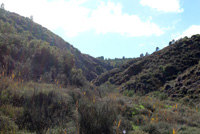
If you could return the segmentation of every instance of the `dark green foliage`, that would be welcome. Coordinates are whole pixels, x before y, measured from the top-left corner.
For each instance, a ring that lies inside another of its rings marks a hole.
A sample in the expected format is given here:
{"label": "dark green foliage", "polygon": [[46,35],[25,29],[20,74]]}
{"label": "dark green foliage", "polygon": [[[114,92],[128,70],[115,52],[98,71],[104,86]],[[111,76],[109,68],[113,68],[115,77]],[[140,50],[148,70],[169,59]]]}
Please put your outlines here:
{"label": "dark green foliage", "polygon": [[98,105],[94,103],[92,104],[86,101],[86,102],[81,101],[79,104],[78,110],[81,118],[80,121],[80,133],[83,134],[100,134],[104,133],[105,134],[109,134],[113,133],[112,127],[117,118],[116,118],[117,116],[115,110],[116,109],[112,106],[113,105],[108,103],[106,104],[98,104]]}
{"label": "dark green foliage", "polygon": [[[82,69],[83,73],[87,80],[91,81],[106,70],[112,69],[113,68],[109,65],[88,55],[83,54],[71,45],[47,29],[38,24],[34,23],[31,19],[20,16],[14,13],[11,13],[5,10],[0,9],[0,66],[7,64],[9,64],[10,70],[7,71],[13,71],[13,68],[16,68],[16,63],[18,67],[19,66],[23,67],[25,62],[33,65],[35,67],[27,67],[27,63],[25,68],[31,68],[34,70],[28,70],[35,75],[33,75],[34,79],[37,79],[47,72],[48,73],[53,73],[48,70],[54,70],[52,81],[56,78],[55,73],[61,75],[64,73],[68,78],[72,67]],[[65,85],[69,80],[67,77],[65,80]],[[30,76],[29,72],[27,76]],[[6,59],[5,54],[8,58]],[[5,62],[7,63],[3,63],[1,61]],[[9,60],[9,61],[4,60]]]}
{"label": "dark green foliage", "polygon": [[70,96],[67,97],[52,91],[46,94],[41,92],[36,93],[35,92],[31,98],[29,98],[25,99],[24,113],[19,122],[18,122],[20,125],[20,129],[27,129],[31,131],[35,131],[38,133],[44,133],[49,128],[56,125],[63,124],[67,123],[69,121],[69,117],[72,116],[72,108],[70,100]]}
{"label": "dark green foliage", "polygon": [[12,34],[16,33],[16,30],[13,25],[7,22],[2,22],[4,21],[0,20],[0,33],[3,34]]}
{"label": "dark green foliage", "polygon": [[150,134],[169,134],[173,133],[173,129],[171,125],[167,123],[163,122],[160,122],[155,124],[151,124],[145,125],[146,126],[142,127],[142,130]]}
{"label": "dark green foliage", "polygon": [[155,91],[153,92],[149,95],[153,95],[152,96],[157,98],[161,100],[162,101],[163,100],[167,100],[168,96],[169,95],[160,91]]}
{"label": "dark green foliage", "polygon": [[124,92],[123,90],[123,95],[130,97],[132,97],[134,95],[134,91],[132,90],[125,90]]}
{"label": "dark green foliage", "polygon": [[81,69],[75,70],[77,69],[74,69],[72,70],[70,76],[71,74],[71,80],[70,80],[72,85],[78,85],[76,86],[81,87],[85,85],[86,85],[86,81],[84,75],[83,77],[82,70]]}
{"label": "dark green foliage", "polygon": [[104,60],[104,56],[99,56],[101,57],[97,57],[97,59]]}
{"label": "dark green foliage", "polygon": [[97,57],[97,59],[99,59],[105,63],[106,63],[113,67],[113,68],[117,68],[126,63],[132,59],[134,58],[126,58],[123,56],[122,58],[108,59],[104,59],[104,57]]}
{"label": "dark green foliage", "polygon": [[104,71],[102,67],[100,66],[96,66],[96,70],[98,75],[102,74]]}
{"label": "dark green foliage", "polygon": [[[83,134],[104,133],[115,134],[118,130],[120,133],[124,130],[131,133],[133,132],[138,133],[149,133],[168,134],[172,133],[173,128],[177,128],[177,126],[181,126],[181,132],[196,131],[200,126],[200,117],[196,107],[189,107],[167,100],[159,101],[160,92],[154,92],[148,96],[138,96],[135,93],[134,97],[127,97],[121,95],[115,91],[113,85],[109,84],[101,86],[101,90],[97,88],[98,92],[104,91],[106,93],[100,97],[101,96],[95,95],[97,91],[81,89],[69,89],[65,88],[63,89],[58,86],[50,84],[41,84],[30,82],[17,85],[17,81],[4,77],[0,81],[1,90],[0,91],[0,113],[1,117],[0,120],[7,120],[2,124],[0,124],[1,129],[0,132],[12,133],[14,131],[30,132],[39,134],[44,133],[63,133],[63,129],[68,133],[77,133],[77,131]],[[8,127],[4,127],[6,123]],[[104,86],[106,90],[103,90]],[[185,124],[186,128],[183,127]],[[192,130],[188,129],[192,128]]]}
{"label": "dark green foliage", "polygon": [[149,124],[145,126],[141,129],[144,131],[150,134],[161,134],[157,129],[156,125],[152,124]]}
{"label": "dark green foliage", "polygon": [[[57,87],[52,85],[48,85],[42,84],[40,85],[36,83],[28,83],[22,86],[22,84],[18,87],[14,81],[8,80],[9,85],[5,84],[6,86],[0,93],[0,98],[1,102],[0,109],[0,113],[1,117],[0,120],[7,120],[2,122],[5,124],[0,123],[1,130],[0,133],[4,131],[12,131],[12,132],[20,130],[25,130],[31,132],[36,132],[37,134],[41,134],[45,133],[48,129],[58,127],[64,127],[63,125],[73,120],[73,115],[74,103],[72,97],[68,93],[61,90]],[[1,79],[1,81],[7,82],[7,79]]]}
{"label": "dark green foliage", "polygon": [[[163,49],[143,58],[133,59],[120,67],[120,68],[108,72],[103,74],[95,80],[95,84],[98,85],[105,83],[106,81],[110,81],[111,83],[121,87],[121,91],[126,90],[133,90],[137,93],[139,92],[145,94],[153,91],[157,91],[163,89],[163,87],[168,81],[172,81],[174,80],[187,69],[199,63],[200,57],[200,35],[195,35],[190,38],[184,38],[179,40],[175,42],[171,45]],[[166,99],[163,95],[161,99]],[[197,96],[193,96],[194,98],[198,98]],[[182,95],[178,97],[183,97]],[[109,79],[112,78],[112,81]]]}
{"label": "dark green foliage", "polygon": [[15,133],[18,129],[18,127],[13,120],[12,120],[8,117],[4,115],[1,113],[0,114],[0,123],[1,121],[0,126],[0,132],[3,133],[7,134],[11,134]]}
{"label": "dark green foliage", "polygon": [[168,64],[164,66],[163,71],[164,74],[166,78],[166,80],[170,80],[176,78],[176,73],[177,75],[178,71],[176,67],[176,66]]}
{"label": "dark green foliage", "polygon": [[[47,82],[51,82],[57,79],[58,79],[59,82],[59,75],[65,75],[64,83],[62,84],[66,84],[69,80],[69,75],[71,71],[72,67],[74,67],[74,58],[72,54],[66,50],[62,50],[56,47],[52,46],[51,46],[46,42],[41,40],[33,39],[34,38],[31,34],[30,37],[32,38],[26,37],[24,36],[24,32],[23,34],[15,32],[17,31],[15,27],[11,24],[7,22],[2,22],[4,21],[0,20],[1,25],[0,26],[0,33],[1,31],[0,38],[0,66],[3,70],[1,72],[4,70],[6,75],[10,75],[14,74],[16,77],[20,77],[21,79],[28,80],[33,79],[37,81],[38,80],[44,80]],[[48,76],[46,75],[49,74]]]}
{"label": "dark green foliage", "polygon": [[159,51],[159,47],[156,47],[156,52]]}
{"label": "dark green foliage", "polygon": [[199,128],[189,127],[185,127],[187,126],[183,127],[179,130],[179,133],[184,134],[199,134],[200,130]]}
{"label": "dark green foliage", "polygon": [[183,99],[179,100],[183,103],[187,104],[192,105],[192,103],[196,103],[198,102],[200,97],[199,94],[200,93],[199,86],[200,72],[200,64],[198,64],[188,69],[183,73],[178,76],[177,79],[174,80],[167,84],[166,83],[164,87],[165,92],[169,94],[172,98],[172,99],[181,98]]}

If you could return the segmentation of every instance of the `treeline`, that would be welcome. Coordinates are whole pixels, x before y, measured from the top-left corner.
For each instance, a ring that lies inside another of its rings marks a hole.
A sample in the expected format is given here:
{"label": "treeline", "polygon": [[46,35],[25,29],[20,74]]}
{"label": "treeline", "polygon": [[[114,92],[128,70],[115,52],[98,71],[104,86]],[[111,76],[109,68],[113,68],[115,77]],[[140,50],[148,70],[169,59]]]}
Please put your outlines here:
{"label": "treeline", "polygon": [[125,58],[124,56],[121,58],[117,58],[113,59],[107,58],[109,59],[102,57],[104,56],[101,56],[96,58],[111,66],[114,68],[117,68],[124,64],[133,59],[134,58]]}

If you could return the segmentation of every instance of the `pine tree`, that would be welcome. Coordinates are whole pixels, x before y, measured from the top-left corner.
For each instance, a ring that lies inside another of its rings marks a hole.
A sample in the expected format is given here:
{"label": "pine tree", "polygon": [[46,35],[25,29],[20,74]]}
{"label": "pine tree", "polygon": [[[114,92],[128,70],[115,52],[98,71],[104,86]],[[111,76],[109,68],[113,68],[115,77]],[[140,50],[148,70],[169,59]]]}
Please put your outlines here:
{"label": "pine tree", "polygon": [[159,51],[159,47],[156,47],[156,52]]}
{"label": "pine tree", "polygon": [[4,3],[1,4],[1,9],[5,10],[4,9]]}
{"label": "pine tree", "polygon": [[33,22],[33,15],[31,15],[30,18]]}

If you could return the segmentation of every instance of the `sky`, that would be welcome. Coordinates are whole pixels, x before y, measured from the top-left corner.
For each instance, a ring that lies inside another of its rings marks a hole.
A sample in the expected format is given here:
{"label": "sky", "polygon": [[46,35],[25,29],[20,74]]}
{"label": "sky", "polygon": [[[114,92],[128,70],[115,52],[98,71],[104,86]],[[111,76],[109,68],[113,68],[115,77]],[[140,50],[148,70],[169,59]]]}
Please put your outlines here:
{"label": "sky", "polygon": [[38,23],[47,28],[77,48],[83,53],[96,57],[103,56],[106,58],[121,58],[124,56],[127,58],[139,57],[140,54],[148,52],[150,54],[155,51],[157,46],[161,49],[167,46],[171,40],[175,39],[176,40],[186,36],[190,37],[191,35],[200,33],[200,0],[0,0],[0,3],[4,3],[5,9],[11,12],[14,12],[26,17],[33,15],[34,22]]}

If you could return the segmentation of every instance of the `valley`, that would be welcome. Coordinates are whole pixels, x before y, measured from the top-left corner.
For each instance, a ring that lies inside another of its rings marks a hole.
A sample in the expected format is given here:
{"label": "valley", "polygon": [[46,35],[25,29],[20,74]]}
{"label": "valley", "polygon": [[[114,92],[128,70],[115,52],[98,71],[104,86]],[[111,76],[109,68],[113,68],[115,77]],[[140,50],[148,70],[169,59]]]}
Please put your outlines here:
{"label": "valley", "polygon": [[0,134],[190,134],[199,134],[200,128],[200,50],[200,35],[193,35],[191,38],[185,37],[178,40],[164,48],[149,55],[137,58],[111,59],[107,60],[93,57],[87,54],[83,54],[76,48],[49,30],[30,19],[0,8]]}

